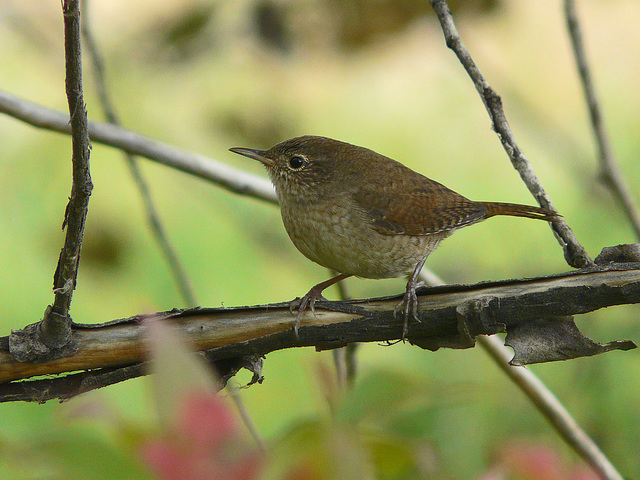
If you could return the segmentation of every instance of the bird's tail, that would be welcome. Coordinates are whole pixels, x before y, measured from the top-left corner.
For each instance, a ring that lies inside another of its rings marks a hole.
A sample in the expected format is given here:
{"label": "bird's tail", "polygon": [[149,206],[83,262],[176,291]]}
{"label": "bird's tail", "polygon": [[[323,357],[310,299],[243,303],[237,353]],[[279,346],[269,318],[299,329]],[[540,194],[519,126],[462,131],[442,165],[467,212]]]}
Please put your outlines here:
{"label": "bird's tail", "polygon": [[498,215],[502,215],[513,216],[552,221],[561,216],[557,212],[544,208],[532,206],[517,204],[494,202],[480,202],[487,212],[485,218]]}

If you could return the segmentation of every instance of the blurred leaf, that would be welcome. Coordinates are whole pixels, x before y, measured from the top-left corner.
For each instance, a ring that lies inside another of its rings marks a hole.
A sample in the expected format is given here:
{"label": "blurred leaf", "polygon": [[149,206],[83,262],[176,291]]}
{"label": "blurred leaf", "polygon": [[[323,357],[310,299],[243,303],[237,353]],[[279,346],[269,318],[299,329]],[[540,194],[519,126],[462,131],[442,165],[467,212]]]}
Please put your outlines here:
{"label": "blurred leaf", "polygon": [[[382,369],[371,372],[357,381],[353,389],[345,392],[338,389],[335,379],[326,368],[319,368],[319,378],[322,390],[329,404],[333,416],[321,416],[297,423],[280,438],[274,450],[267,479],[283,478],[289,473],[293,479],[299,474],[303,478],[323,479],[354,478],[398,479],[425,478],[437,470],[434,450],[425,436],[430,411],[435,407],[431,386],[406,373]],[[447,398],[446,389],[438,388],[440,397]]]}
{"label": "blurred leaf", "polygon": [[145,467],[132,455],[106,439],[98,430],[78,428],[77,426],[42,431],[39,439],[12,444],[4,443],[0,451],[3,460],[0,464],[1,472],[0,478],[8,480],[14,479],[19,480],[39,479],[56,480],[92,479],[99,480],[119,480],[124,478],[147,479],[153,478]]}
{"label": "blurred leaf", "polygon": [[287,27],[286,16],[286,12],[280,4],[267,0],[263,0],[256,3],[254,7],[254,21],[257,28],[257,32],[262,40],[267,44],[283,52],[287,52],[291,47],[291,42]]}
{"label": "blurred leaf", "polygon": [[215,374],[207,364],[191,350],[176,328],[155,317],[148,317],[144,322],[146,339],[151,359],[151,385],[161,423],[167,427],[171,425],[178,414],[187,394],[191,392],[209,392],[213,394],[219,390],[215,380]]}
{"label": "blurred leaf", "polygon": [[[147,33],[148,37],[143,37],[140,41],[145,42],[150,54],[156,58],[171,62],[178,62],[183,63],[207,52],[214,44],[215,32],[213,20],[216,12],[214,3],[208,2],[202,2],[195,4],[186,4],[176,11],[174,15],[159,21],[160,25],[156,24]],[[148,42],[149,38],[155,38],[155,42]]]}
{"label": "blurred leaf", "polygon": [[[520,480],[597,480],[598,475],[581,464],[572,464],[563,460],[556,450],[549,445],[526,442],[516,440],[512,443],[501,446],[496,456],[495,465],[480,480],[490,480],[494,478],[512,478]],[[500,472],[497,477],[493,472]]]}
{"label": "blurred leaf", "polygon": [[399,371],[384,370],[380,369],[365,376],[357,381],[353,389],[345,399],[337,415],[337,421],[354,422],[373,419],[378,422],[384,419],[388,419],[398,408],[408,400],[417,398],[421,392],[425,394],[421,399],[424,403],[429,401],[430,393],[426,391],[424,384],[420,383]]}
{"label": "blurred leaf", "polygon": [[365,480],[375,478],[368,453],[358,437],[358,430],[334,423],[325,417],[297,423],[280,439],[273,451],[272,461],[263,478],[267,480],[274,480],[283,478],[324,480],[353,479]]}
{"label": "blurred leaf", "polygon": [[216,392],[221,388],[216,383],[216,376],[200,356],[188,348],[186,342],[174,327],[154,316],[144,320],[146,337],[151,360],[151,383],[162,427],[161,435],[143,441],[140,450],[142,457],[164,480],[249,480],[255,478],[261,463],[261,457],[247,446],[239,431],[237,419],[228,402]]}
{"label": "blurred leaf", "polygon": [[[428,478],[425,474],[429,471],[436,471],[433,448],[426,445],[419,446],[405,438],[394,436],[386,432],[385,434],[367,435],[364,440],[376,472],[376,479],[407,479]],[[428,465],[427,471],[421,471],[423,465]],[[419,458],[424,459],[419,462]]]}

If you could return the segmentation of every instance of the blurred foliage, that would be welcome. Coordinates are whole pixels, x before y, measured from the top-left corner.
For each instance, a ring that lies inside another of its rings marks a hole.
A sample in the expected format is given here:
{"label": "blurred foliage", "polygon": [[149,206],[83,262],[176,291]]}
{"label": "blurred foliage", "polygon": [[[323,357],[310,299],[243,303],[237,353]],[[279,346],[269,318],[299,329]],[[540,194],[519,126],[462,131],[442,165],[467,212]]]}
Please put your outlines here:
{"label": "blurred foliage", "polygon": [[[115,407],[102,391],[95,391],[74,399],[59,409],[63,423],[41,425],[38,436],[5,441],[0,446],[0,464],[11,476],[5,478],[65,478],[136,479],[155,478],[166,480],[272,480],[414,479],[443,478],[443,467],[434,422],[443,410],[455,411],[476,396],[473,386],[446,382],[438,384],[395,369],[376,369],[359,378],[352,389],[346,390],[338,385],[331,367],[321,361],[316,363],[316,382],[324,397],[324,411],[294,421],[280,434],[270,439],[264,451],[246,436],[229,398],[239,394],[235,386],[219,394],[214,374],[197,354],[188,351],[188,343],[171,324],[149,316],[143,324],[153,374],[148,379],[151,394],[149,407],[153,414],[146,422],[135,422],[131,415]],[[510,478],[544,480],[595,480],[595,476],[582,465],[569,461],[546,445],[516,438],[496,447],[490,466],[482,478]],[[468,426],[454,420],[461,433]],[[110,434],[106,437],[99,433],[99,425]]]}
{"label": "blurred foliage", "polygon": [[[125,127],[263,176],[259,166],[226,152],[232,146],[264,148],[293,135],[314,133],[364,145],[397,159],[464,194],[478,200],[532,202],[507,160],[473,87],[442,41],[442,34],[423,3],[389,1],[209,0],[137,1],[92,0],[89,16],[106,61],[107,81]],[[352,393],[327,395],[329,374],[318,373],[317,362],[331,356],[305,349],[273,353],[265,360],[265,383],[242,391],[248,411],[269,444],[282,449],[282,458],[334,459],[335,442],[345,440],[356,458],[365,451],[382,478],[475,478],[511,461],[501,456],[505,445],[535,445],[553,449],[560,464],[573,465],[577,460],[521,395],[478,349],[429,353],[402,344],[390,348],[365,344],[358,352],[360,374]],[[603,246],[636,241],[610,193],[600,184],[589,125],[559,6],[536,2],[468,2],[455,9],[460,33],[483,72],[502,97],[515,134],[553,200],[594,257]],[[297,297],[328,274],[306,260],[291,246],[275,209],[141,159],[141,166],[175,247],[186,266],[202,306],[267,303]],[[38,320],[51,299],[52,277],[63,237],[60,228],[70,188],[70,142],[67,137],[29,127],[0,115],[0,298],[3,332]],[[94,144],[91,157],[94,185],[78,282],[71,313],[75,320],[87,323],[184,306],[147,226],[139,196],[118,151]],[[60,405],[3,404],[0,408],[0,472],[11,478],[71,478],[106,464],[104,478],[144,478],[143,468],[113,438],[113,424],[71,426]],[[533,367],[627,477],[640,476],[640,421],[637,353],[617,354]],[[638,120],[640,57],[639,2],[587,0],[578,4],[594,75],[619,163],[634,192],[640,183]],[[567,270],[559,248],[546,226],[500,217],[457,233],[434,252],[427,265],[450,283],[547,274]],[[0,88],[37,103],[65,111],[64,60],[59,2],[6,0],[0,10]],[[154,422],[148,379],[141,379],[101,391],[109,408],[127,413],[127,431],[134,437]],[[619,307],[581,317],[580,325],[594,340],[638,339],[637,307]],[[404,280],[366,281],[355,279],[345,282],[350,296],[365,297],[403,291]],[[85,62],[85,91],[90,119],[102,120],[91,66]],[[326,447],[314,457],[314,437]],[[416,453],[427,465],[416,464]]]}

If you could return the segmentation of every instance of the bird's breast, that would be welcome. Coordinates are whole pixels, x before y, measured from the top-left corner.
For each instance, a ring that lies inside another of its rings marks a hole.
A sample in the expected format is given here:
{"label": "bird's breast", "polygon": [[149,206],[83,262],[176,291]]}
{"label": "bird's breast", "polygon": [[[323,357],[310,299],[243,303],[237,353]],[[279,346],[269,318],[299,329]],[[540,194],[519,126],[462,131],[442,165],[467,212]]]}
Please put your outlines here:
{"label": "bird's breast", "polygon": [[417,236],[399,235],[384,235],[373,229],[371,220],[364,211],[347,198],[342,197],[315,202],[281,202],[281,211],[284,225],[291,239],[298,250],[309,259],[321,265],[339,272],[366,278],[390,278],[410,274],[418,261],[431,252],[446,235],[442,234]]}

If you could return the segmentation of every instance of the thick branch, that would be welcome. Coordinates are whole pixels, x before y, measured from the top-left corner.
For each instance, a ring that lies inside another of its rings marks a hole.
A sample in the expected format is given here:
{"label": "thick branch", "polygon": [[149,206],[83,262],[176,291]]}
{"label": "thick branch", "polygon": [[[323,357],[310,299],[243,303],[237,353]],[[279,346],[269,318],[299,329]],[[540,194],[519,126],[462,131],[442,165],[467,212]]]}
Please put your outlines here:
{"label": "thick branch", "polygon": [[[454,52],[470,77],[483,102],[492,121],[493,127],[513,165],[520,175],[528,189],[541,206],[554,210],[550,197],[545,191],[535,173],[530,163],[516,142],[506,118],[500,97],[492,88],[485,79],[461,39],[458,33],[446,0],[431,0],[432,6],[441,25],[447,46]],[[554,231],[565,252],[565,257],[570,266],[579,268],[588,266],[594,263],[578,241],[573,232],[563,218],[551,224]]]}
{"label": "thick branch", "polygon": [[[442,347],[464,348],[472,346],[475,335],[496,333],[545,318],[557,318],[591,311],[612,305],[640,303],[640,264],[634,263],[601,268],[592,268],[550,277],[487,283],[469,286],[434,287],[422,291],[419,297],[419,314],[422,322],[412,322],[408,339],[413,343],[432,350]],[[319,349],[335,348],[354,342],[380,342],[398,340],[402,334],[402,321],[397,320],[393,313],[400,297],[387,297],[347,302],[317,302],[316,315],[306,312],[297,340],[292,328],[295,318],[290,314],[288,303],[249,307],[186,310],[159,314],[183,329],[197,350],[209,350],[209,359],[216,360],[261,355],[280,349],[304,346],[314,346]],[[28,378],[33,376],[131,364],[145,358],[138,318],[134,317],[97,326],[77,326],[73,331],[79,347],[73,356],[39,364],[17,362],[7,350],[0,347],[0,382]],[[622,348],[615,345],[604,349]]]}

